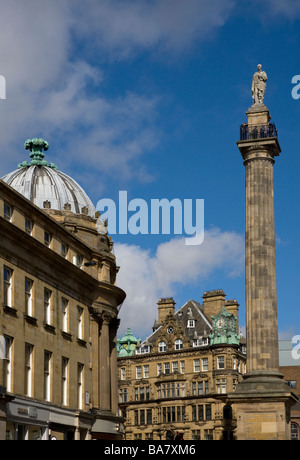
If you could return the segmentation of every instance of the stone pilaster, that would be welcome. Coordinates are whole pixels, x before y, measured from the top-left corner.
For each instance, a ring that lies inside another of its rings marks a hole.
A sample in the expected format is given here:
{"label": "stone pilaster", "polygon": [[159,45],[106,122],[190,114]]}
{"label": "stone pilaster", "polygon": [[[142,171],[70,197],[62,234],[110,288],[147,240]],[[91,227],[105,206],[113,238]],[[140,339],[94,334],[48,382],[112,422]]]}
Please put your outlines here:
{"label": "stone pilaster", "polygon": [[99,397],[100,403],[100,407],[101,411],[111,411],[111,373],[110,350],[110,334],[109,327],[110,329],[111,316],[103,312],[102,319],[102,324],[100,332],[99,345],[99,369],[100,393]]}

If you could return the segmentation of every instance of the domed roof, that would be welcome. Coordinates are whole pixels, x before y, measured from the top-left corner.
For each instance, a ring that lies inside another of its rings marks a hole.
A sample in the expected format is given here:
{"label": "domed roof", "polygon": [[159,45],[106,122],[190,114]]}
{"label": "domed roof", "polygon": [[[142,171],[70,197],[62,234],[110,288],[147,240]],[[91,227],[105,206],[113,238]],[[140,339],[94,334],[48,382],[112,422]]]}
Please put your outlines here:
{"label": "domed roof", "polygon": [[133,355],[137,345],[138,341],[133,335],[129,327],[126,334],[125,335],[122,339],[118,339],[118,355],[119,357],[123,357],[132,356]]}
{"label": "domed roof", "polygon": [[26,161],[18,165],[18,169],[4,176],[2,180],[13,188],[40,208],[45,208],[44,203],[48,201],[48,207],[57,210],[63,210],[68,209],[75,213],[80,214],[84,208],[86,214],[94,218],[96,210],[92,202],[79,184],[69,176],[59,171],[53,163],[48,164],[44,159],[45,156],[42,150],[48,150],[49,144],[42,139],[34,139],[25,141],[25,148],[30,150],[31,163]]}
{"label": "domed roof", "polygon": [[121,340],[120,338],[120,343],[121,345],[126,344],[130,345],[133,344],[137,344],[138,341],[136,337],[134,337],[132,333],[130,328],[127,328],[127,331],[125,335]]}

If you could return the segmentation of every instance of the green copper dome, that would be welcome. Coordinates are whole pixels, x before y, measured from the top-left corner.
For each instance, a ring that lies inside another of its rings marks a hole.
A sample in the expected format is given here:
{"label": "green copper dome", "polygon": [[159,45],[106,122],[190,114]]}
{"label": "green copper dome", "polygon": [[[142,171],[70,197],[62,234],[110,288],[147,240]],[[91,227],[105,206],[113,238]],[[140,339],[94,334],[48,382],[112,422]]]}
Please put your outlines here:
{"label": "green copper dome", "polygon": [[133,335],[130,328],[128,328],[127,332],[123,338],[122,339],[118,339],[118,355],[119,357],[123,357],[132,356],[133,355],[137,345],[138,341],[139,340],[135,337]]}

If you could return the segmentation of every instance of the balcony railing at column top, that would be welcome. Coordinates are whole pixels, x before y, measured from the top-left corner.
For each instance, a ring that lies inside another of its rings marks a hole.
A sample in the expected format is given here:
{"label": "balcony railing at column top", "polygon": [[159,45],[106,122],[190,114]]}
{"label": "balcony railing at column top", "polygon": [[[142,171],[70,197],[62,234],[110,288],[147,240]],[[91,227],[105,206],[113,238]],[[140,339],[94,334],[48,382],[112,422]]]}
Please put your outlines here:
{"label": "balcony railing at column top", "polygon": [[267,138],[274,137],[278,137],[278,133],[276,127],[274,123],[263,124],[257,125],[249,125],[244,123],[240,127],[240,140],[247,140]]}

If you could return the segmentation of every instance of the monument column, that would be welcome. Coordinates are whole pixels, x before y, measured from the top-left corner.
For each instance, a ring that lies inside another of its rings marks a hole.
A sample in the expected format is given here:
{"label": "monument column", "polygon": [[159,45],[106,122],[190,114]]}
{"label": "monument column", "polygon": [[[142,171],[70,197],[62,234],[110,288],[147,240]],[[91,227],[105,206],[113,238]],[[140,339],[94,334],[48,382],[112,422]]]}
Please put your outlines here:
{"label": "monument column", "polygon": [[290,407],[297,400],[283,380],[283,376],[279,370],[276,276],[274,206],[273,169],[275,159],[281,152],[275,125],[270,122],[271,118],[268,108],[263,104],[267,78],[266,74],[258,64],[258,71],[253,75],[252,86],[253,104],[246,113],[248,118],[248,124],[242,124],[240,130],[240,140],[237,144],[244,160],[246,193],[245,198],[245,265],[247,352],[247,372],[235,392],[229,395],[229,402],[236,403],[237,423],[237,438],[257,440],[262,439],[289,439],[289,419]]}

